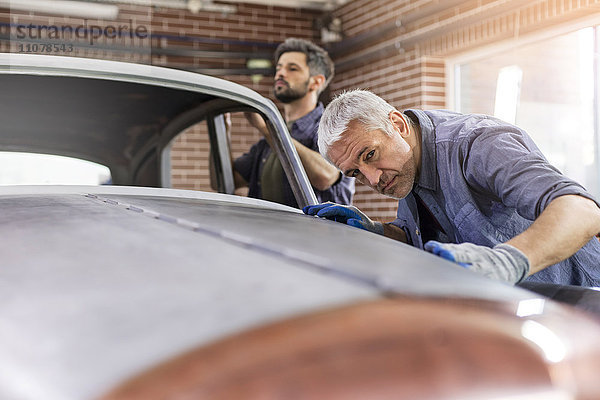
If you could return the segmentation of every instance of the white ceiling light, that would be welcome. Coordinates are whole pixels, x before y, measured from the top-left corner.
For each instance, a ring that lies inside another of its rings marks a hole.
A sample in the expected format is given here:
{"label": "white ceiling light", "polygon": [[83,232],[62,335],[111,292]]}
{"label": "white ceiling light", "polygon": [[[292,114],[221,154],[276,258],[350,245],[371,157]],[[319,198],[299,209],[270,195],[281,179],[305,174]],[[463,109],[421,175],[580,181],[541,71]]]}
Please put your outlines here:
{"label": "white ceiling light", "polygon": [[118,6],[109,4],[99,4],[80,1],[56,0],[0,0],[0,8],[7,8],[13,10],[68,16],[98,19],[113,20],[117,18],[119,11]]}

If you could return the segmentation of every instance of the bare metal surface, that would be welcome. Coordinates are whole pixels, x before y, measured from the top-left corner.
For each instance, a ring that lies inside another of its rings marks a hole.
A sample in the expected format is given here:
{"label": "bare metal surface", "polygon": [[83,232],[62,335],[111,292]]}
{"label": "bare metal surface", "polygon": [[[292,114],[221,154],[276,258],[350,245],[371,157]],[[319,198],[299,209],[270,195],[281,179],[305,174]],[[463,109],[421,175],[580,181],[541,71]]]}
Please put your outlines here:
{"label": "bare metal surface", "polygon": [[[0,216],[2,267],[0,271],[0,398],[35,399],[85,399],[94,397],[141,372],[189,350],[202,347],[227,336],[298,315],[392,295],[498,301],[516,313],[522,301],[541,300],[536,294],[485,279],[426,253],[358,229],[307,216],[296,209],[257,200],[217,194],[163,189],[114,187],[0,187]],[[556,306],[549,302],[544,309],[550,313]]]}
{"label": "bare metal surface", "polygon": [[179,220],[193,226],[199,231],[233,240],[241,245],[295,260],[310,268],[340,275],[348,279],[353,279],[384,292],[408,293],[418,295],[432,295],[486,298],[497,300],[518,300],[533,297],[530,293],[505,284],[485,279],[454,264],[410,246],[379,236],[333,222],[301,214],[264,211],[259,215],[247,207],[229,208],[216,203],[203,203],[201,207],[195,207],[195,203],[182,198],[175,201],[164,198],[155,199],[151,197],[102,194],[99,198],[113,200],[123,205],[134,204],[138,207]]}
{"label": "bare metal surface", "polygon": [[79,194],[0,196],[2,236],[0,251],[3,255],[0,279],[0,399],[79,399],[90,398],[123,379],[186,349],[244,329],[293,314],[378,296],[374,290],[349,282],[296,267],[293,261],[242,247],[238,243],[193,231],[181,225]]}

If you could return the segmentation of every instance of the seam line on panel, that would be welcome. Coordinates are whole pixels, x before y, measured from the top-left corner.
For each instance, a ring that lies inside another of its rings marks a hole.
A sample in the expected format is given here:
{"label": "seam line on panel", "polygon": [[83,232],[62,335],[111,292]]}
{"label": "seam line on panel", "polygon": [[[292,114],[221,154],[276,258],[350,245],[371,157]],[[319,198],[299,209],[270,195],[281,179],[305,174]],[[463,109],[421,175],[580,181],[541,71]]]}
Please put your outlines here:
{"label": "seam line on panel", "polygon": [[284,258],[309,267],[323,274],[334,276],[357,283],[363,286],[369,286],[385,293],[385,284],[376,279],[362,276],[335,268],[328,259],[304,251],[277,246],[270,243],[259,241],[249,236],[240,234],[229,230],[220,230],[189,220],[175,217],[165,214],[143,207],[122,202],[92,194],[85,194],[84,197],[100,201],[108,205],[115,206],[144,215],[145,216],[183,228],[194,232],[206,234],[210,236],[216,237],[241,247],[250,248],[271,255]]}

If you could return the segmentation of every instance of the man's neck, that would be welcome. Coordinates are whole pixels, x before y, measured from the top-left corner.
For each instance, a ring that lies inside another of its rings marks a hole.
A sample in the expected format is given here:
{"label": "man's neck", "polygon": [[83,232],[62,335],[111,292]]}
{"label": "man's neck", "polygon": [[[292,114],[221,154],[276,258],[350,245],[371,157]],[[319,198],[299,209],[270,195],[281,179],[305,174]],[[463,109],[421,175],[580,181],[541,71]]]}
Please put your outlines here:
{"label": "man's neck", "polygon": [[284,115],[286,121],[294,121],[306,115],[315,109],[317,102],[317,96],[308,93],[303,97],[290,103],[283,105]]}

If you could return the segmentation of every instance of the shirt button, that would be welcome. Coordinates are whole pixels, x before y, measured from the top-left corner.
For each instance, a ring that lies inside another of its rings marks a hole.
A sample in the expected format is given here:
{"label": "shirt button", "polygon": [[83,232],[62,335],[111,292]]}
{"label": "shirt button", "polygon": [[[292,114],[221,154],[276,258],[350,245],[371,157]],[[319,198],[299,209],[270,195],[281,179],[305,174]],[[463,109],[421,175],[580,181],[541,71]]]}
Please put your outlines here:
{"label": "shirt button", "polygon": [[420,235],[420,230],[418,229],[416,229],[415,233],[416,231],[416,235]]}

